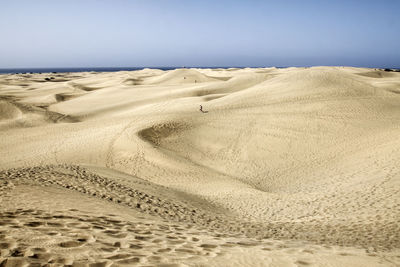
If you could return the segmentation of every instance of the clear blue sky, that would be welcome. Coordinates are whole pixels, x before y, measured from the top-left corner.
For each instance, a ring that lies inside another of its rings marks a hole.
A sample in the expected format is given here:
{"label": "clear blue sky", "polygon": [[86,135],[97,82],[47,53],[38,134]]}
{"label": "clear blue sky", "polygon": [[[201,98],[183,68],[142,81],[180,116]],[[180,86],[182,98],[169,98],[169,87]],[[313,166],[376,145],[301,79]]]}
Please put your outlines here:
{"label": "clear blue sky", "polygon": [[0,0],[0,68],[27,67],[94,67],[133,66],[301,66],[318,65],[345,65],[375,67],[400,67],[400,0],[282,0],[278,1],[192,0],[63,0]]}

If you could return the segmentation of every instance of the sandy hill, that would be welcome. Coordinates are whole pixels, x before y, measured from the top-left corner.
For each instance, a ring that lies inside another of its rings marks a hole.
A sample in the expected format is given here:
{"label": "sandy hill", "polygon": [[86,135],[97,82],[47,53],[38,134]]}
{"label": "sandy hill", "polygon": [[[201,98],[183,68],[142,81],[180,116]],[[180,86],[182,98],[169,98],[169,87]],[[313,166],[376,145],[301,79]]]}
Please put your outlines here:
{"label": "sandy hill", "polygon": [[109,73],[58,73],[53,80],[45,80],[50,74],[0,75],[0,266],[24,266],[37,264],[87,266],[228,266],[277,266],[399,266],[400,247],[400,168],[398,163],[400,156],[400,73],[374,69],[343,67],[312,67],[314,68],[181,69],[166,71],[146,69],[138,71]]}
{"label": "sandy hill", "polygon": [[175,69],[168,72],[155,77],[148,78],[144,83],[145,84],[171,85],[187,84],[194,83],[210,82],[217,81],[217,79],[206,75],[200,72],[193,69]]}
{"label": "sandy hill", "polygon": [[7,120],[16,119],[21,116],[22,112],[14,105],[8,102],[4,101],[0,101],[0,120]]}

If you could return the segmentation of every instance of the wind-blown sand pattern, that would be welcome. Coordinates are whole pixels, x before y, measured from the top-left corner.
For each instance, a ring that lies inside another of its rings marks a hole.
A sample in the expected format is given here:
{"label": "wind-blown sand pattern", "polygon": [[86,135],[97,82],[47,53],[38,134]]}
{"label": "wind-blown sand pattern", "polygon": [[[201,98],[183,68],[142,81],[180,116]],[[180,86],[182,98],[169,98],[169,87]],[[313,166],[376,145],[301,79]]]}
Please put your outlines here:
{"label": "wind-blown sand pattern", "polygon": [[[400,73],[380,70],[344,67],[314,67],[310,68],[208,69],[180,69],[169,71],[146,69],[138,71],[106,73],[76,73],[0,75],[0,266],[313,266],[400,266]],[[199,112],[200,104],[208,113]]]}

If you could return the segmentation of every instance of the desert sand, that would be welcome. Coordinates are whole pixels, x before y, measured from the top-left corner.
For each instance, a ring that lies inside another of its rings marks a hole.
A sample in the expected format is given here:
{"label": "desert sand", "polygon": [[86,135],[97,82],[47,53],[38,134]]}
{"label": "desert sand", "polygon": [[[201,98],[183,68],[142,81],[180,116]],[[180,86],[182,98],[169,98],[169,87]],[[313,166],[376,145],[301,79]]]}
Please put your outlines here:
{"label": "desert sand", "polygon": [[29,74],[0,74],[0,266],[203,266],[400,266],[400,73],[378,69],[343,67],[313,67],[309,68],[181,69],[167,71],[148,69],[137,71]]}

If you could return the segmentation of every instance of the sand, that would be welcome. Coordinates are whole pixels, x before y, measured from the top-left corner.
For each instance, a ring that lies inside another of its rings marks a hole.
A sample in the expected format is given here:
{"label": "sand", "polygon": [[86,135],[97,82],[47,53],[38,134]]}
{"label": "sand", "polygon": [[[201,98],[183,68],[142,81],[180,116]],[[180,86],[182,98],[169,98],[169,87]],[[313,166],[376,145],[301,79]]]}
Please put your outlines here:
{"label": "sand", "polygon": [[[140,71],[24,74],[0,75],[0,266],[298,266],[400,266],[400,260],[400,121],[400,73],[374,69],[343,67],[314,67],[312,68],[180,69],[168,71],[145,69]],[[199,112],[199,104],[208,113]]]}

